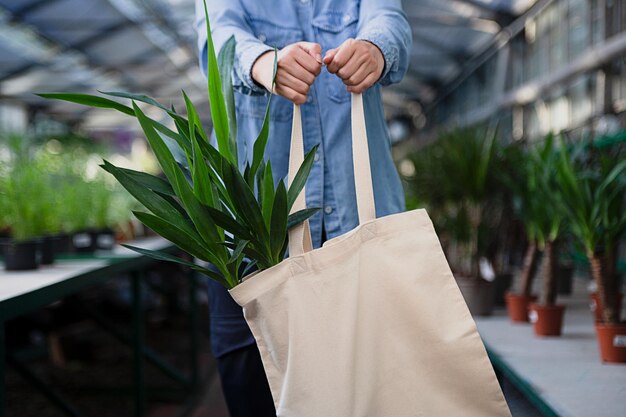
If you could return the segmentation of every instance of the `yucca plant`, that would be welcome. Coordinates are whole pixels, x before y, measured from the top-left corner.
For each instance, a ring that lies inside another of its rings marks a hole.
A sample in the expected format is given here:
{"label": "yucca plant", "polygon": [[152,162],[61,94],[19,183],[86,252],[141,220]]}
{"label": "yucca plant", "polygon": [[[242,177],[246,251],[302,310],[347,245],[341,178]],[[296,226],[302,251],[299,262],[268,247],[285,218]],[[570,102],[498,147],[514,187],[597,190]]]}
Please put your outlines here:
{"label": "yucca plant", "polygon": [[527,182],[529,187],[534,192],[528,197],[533,200],[528,206],[532,206],[530,214],[533,218],[534,230],[533,234],[539,250],[543,252],[543,287],[541,303],[550,306],[555,304],[557,295],[557,242],[563,229],[561,196],[559,186],[556,178],[559,155],[554,145],[554,136],[550,133],[541,145],[538,145],[530,151]]}
{"label": "yucca plant", "polygon": [[[205,15],[207,24],[208,90],[213,126],[217,142],[217,149],[211,146],[209,138],[202,125],[196,108],[183,91],[183,96],[186,106],[186,117],[146,96],[119,92],[101,92],[106,96],[131,99],[132,108],[106,97],[83,94],[55,93],[39,94],[43,97],[68,101],[89,106],[114,109],[137,119],[165,175],[163,179],[146,173],[118,167],[104,160],[102,167],[116,178],[148,211],[134,211],[135,216],[144,224],[194,257],[211,263],[218,269],[219,273],[169,254],[128,246],[139,253],[158,259],[183,264],[201,272],[228,288],[234,288],[252,268],[266,269],[281,262],[286,253],[288,228],[303,221],[315,213],[317,209],[306,209],[289,215],[294,201],[303,188],[312,166],[315,149],[310,150],[288,188],[282,180],[275,185],[270,161],[265,162],[264,155],[269,133],[269,113],[271,97],[268,103],[263,124],[254,146],[252,161],[239,161],[236,142],[237,130],[231,74],[234,60],[235,40],[231,36],[216,58],[206,6]],[[141,102],[158,108],[170,118],[175,126],[174,130],[148,117],[136,103]],[[246,268],[241,267],[245,257],[251,258]],[[182,160],[177,160],[176,155],[183,155]]]}
{"label": "yucca plant", "polygon": [[610,155],[601,151],[586,164],[576,160],[574,156],[576,149],[570,149],[563,143],[560,150],[557,177],[565,215],[571,231],[583,246],[591,266],[591,272],[596,284],[604,322],[608,324],[619,324],[619,312],[617,306],[619,287],[619,276],[617,270],[618,245],[626,232],[626,160],[622,154]]}

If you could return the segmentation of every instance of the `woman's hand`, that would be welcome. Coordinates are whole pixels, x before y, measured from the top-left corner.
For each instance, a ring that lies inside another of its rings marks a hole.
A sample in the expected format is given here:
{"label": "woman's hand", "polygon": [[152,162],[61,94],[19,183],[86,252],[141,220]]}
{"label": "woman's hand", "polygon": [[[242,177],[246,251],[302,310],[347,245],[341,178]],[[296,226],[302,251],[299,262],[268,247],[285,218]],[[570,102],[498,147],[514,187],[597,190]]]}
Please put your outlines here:
{"label": "woman's hand", "polygon": [[383,72],[385,63],[383,55],[379,48],[372,43],[362,40],[348,39],[337,48],[328,50],[323,59],[324,64],[326,65],[329,72],[335,74],[341,78],[346,86],[348,91],[354,93],[361,93],[369,88],[379,80]]}
{"label": "woman's hand", "polygon": [[310,88],[319,74],[322,66],[321,48],[319,44],[307,42],[298,42],[287,46],[279,51],[277,57],[277,69],[274,87],[272,91],[272,79],[274,59],[274,51],[269,51],[258,57],[252,68],[252,79],[273,93],[284,97],[296,104],[304,104]]}

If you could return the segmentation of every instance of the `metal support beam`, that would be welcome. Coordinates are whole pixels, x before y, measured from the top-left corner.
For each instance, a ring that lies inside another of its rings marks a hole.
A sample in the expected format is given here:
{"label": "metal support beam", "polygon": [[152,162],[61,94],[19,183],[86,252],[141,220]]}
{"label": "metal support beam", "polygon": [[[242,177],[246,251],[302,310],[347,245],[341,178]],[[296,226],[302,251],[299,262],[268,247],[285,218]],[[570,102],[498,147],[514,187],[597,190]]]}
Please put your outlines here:
{"label": "metal support beam", "polygon": [[14,16],[21,19],[28,14],[36,11],[46,6],[50,6],[62,0],[40,0],[38,1],[23,7],[14,12]]}
{"label": "metal support beam", "polygon": [[[189,49],[189,42],[186,40],[182,40],[175,29],[171,27],[163,15],[156,12],[143,1],[137,0],[108,0],[109,4],[117,10],[129,20],[133,22],[139,27],[149,40],[169,58],[173,65],[181,71],[181,75],[185,76],[189,80],[191,84],[199,88],[205,88],[204,84],[189,76],[183,69],[187,68],[190,61],[195,61],[195,56]],[[151,19],[146,20],[144,16],[150,16]],[[158,0],[153,0],[153,3],[158,3]],[[160,9],[166,10],[164,6]]]}

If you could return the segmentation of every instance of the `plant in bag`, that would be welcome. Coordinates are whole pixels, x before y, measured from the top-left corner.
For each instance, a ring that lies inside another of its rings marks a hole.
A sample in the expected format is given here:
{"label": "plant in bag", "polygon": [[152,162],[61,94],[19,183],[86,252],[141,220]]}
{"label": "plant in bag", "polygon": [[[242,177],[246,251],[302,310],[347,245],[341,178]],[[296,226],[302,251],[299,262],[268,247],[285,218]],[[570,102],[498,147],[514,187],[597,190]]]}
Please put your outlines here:
{"label": "plant in bag", "polygon": [[[48,98],[59,99],[90,106],[114,109],[137,119],[165,175],[163,179],[146,173],[118,167],[106,161],[101,167],[116,177],[116,180],[149,211],[134,211],[135,216],[144,224],[194,257],[214,264],[219,273],[169,254],[128,246],[135,251],[154,258],[183,264],[201,272],[228,288],[234,288],[252,268],[267,269],[283,260],[286,252],[288,228],[310,218],[318,209],[306,209],[289,214],[295,199],[303,188],[312,166],[315,148],[309,151],[288,188],[282,179],[274,183],[271,162],[263,160],[269,133],[269,113],[271,98],[268,102],[262,127],[254,145],[252,161],[239,161],[236,142],[237,130],[231,74],[234,60],[235,41],[233,36],[224,45],[216,58],[206,6],[205,15],[207,24],[208,90],[213,125],[217,142],[217,149],[213,148],[201,123],[196,107],[183,92],[187,113],[186,117],[146,96],[119,92],[102,92],[107,96],[131,99],[132,108],[103,96],[66,93],[48,93],[39,95]],[[139,101],[157,108],[168,116],[175,126],[175,131],[148,117],[138,105]],[[252,260],[245,269],[241,267],[245,256]]]}
{"label": "plant in bag", "polygon": [[599,305],[602,310],[602,322],[596,323],[602,359],[611,362],[626,362],[626,325],[620,322],[620,312],[618,306],[620,282],[617,266],[619,244],[626,231],[626,161],[622,152],[613,153],[595,149],[585,162],[575,159],[575,150],[570,150],[563,142],[559,155],[557,179],[560,189],[564,212],[571,231],[582,245],[591,267],[591,274],[597,286]]}

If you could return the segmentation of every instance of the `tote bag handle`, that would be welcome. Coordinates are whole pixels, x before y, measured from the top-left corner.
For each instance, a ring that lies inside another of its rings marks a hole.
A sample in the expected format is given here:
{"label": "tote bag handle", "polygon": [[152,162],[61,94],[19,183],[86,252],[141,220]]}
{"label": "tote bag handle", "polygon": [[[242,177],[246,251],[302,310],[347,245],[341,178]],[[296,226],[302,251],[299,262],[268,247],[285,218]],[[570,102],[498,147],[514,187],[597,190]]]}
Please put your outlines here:
{"label": "tote bag handle", "polygon": [[[357,202],[358,215],[360,225],[376,218],[368,144],[363,105],[362,94],[352,94],[351,103],[352,154]],[[289,183],[291,183],[304,159],[304,147],[300,105],[294,105],[293,115],[288,178]],[[312,250],[311,236],[308,219],[301,224],[290,229],[289,234],[289,250],[290,256],[295,256]],[[306,208],[305,193],[304,187],[293,205],[290,214],[297,212]]]}

